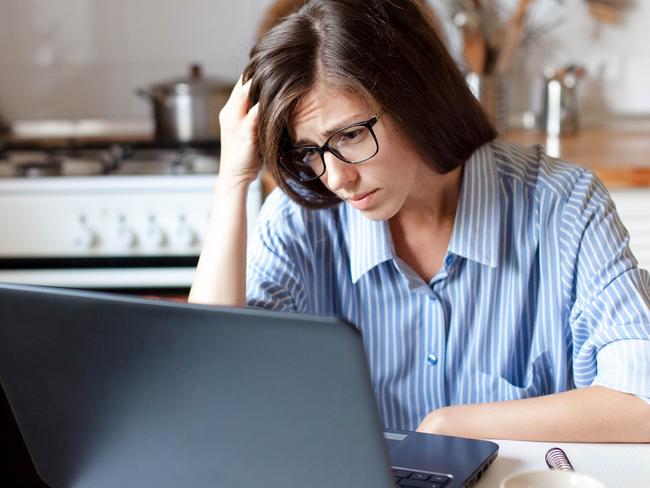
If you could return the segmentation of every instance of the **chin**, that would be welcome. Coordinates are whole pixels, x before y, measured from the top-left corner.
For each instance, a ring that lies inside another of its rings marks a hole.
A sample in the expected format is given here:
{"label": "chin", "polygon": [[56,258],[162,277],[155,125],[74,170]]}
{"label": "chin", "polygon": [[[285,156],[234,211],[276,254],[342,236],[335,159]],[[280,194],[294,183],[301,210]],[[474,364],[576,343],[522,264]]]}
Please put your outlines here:
{"label": "chin", "polygon": [[398,210],[396,208],[395,210],[380,206],[377,207],[361,211],[364,216],[368,219],[374,221],[383,221],[387,220],[391,218],[396,214]]}

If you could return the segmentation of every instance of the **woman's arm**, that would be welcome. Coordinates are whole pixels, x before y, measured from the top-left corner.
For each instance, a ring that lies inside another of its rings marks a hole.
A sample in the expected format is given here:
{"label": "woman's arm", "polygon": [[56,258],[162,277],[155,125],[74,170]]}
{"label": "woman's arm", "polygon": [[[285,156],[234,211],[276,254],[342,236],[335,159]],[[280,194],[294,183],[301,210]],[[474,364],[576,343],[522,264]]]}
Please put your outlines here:
{"label": "woman's arm", "polygon": [[250,81],[242,85],[241,78],[220,114],[221,144],[220,171],[214,193],[209,226],[205,239],[189,297],[190,302],[231,306],[244,306],[246,302],[246,246],[247,238],[246,203],[249,186],[259,172],[260,165],[257,158],[256,139],[257,105],[249,109],[249,97]]}
{"label": "woman's arm", "polygon": [[503,439],[564,442],[650,442],[650,406],[636,396],[599,386],[593,386],[545,396],[520,400],[455,406],[438,409],[430,413],[419,426],[418,431],[475,438]]}
{"label": "woman's arm", "polygon": [[249,184],[220,176],[215,187],[209,225],[193,281],[189,297],[189,302],[231,306],[245,306],[245,282],[247,228],[246,203]]}
{"label": "woman's arm", "polygon": [[602,183],[590,171],[584,171],[575,182],[564,206],[559,230],[564,249],[558,258],[563,264],[563,280],[571,284],[575,296],[568,324],[571,329],[573,360],[571,365],[577,389],[529,399],[457,406],[438,409],[426,416],[419,428],[423,431],[472,437],[546,441],[608,442],[650,442],[650,405],[628,391],[645,398],[650,396],[650,349],[648,345],[650,317],[648,311],[650,283],[646,272],[636,269],[636,263],[627,245],[628,236]]}

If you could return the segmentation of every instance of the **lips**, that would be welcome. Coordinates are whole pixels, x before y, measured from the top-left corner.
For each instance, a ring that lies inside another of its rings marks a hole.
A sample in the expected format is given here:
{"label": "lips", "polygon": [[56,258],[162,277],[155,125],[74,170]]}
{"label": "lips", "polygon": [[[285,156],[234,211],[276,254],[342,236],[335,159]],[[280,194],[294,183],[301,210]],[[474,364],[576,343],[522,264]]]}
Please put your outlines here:
{"label": "lips", "polygon": [[373,191],[348,198],[352,201],[357,201],[361,200],[366,197],[372,193],[377,190],[373,190]]}
{"label": "lips", "polygon": [[371,204],[374,196],[377,190],[373,190],[373,191],[363,194],[356,195],[348,199],[351,206],[358,210],[364,210],[368,208]]}

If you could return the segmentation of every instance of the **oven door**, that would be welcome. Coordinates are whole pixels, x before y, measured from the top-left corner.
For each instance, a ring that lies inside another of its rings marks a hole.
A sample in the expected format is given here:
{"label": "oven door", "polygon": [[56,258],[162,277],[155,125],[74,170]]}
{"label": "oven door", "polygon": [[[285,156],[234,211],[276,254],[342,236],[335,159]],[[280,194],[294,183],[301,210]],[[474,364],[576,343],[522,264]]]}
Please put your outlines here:
{"label": "oven door", "polygon": [[[0,281],[82,289],[105,290],[162,296],[188,296],[205,231],[208,226],[216,175],[211,175],[177,176],[61,178],[42,178],[34,181],[22,180],[0,181]],[[250,186],[247,204],[248,230],[250,236],[261,204],[261,184],[257,181]]]}

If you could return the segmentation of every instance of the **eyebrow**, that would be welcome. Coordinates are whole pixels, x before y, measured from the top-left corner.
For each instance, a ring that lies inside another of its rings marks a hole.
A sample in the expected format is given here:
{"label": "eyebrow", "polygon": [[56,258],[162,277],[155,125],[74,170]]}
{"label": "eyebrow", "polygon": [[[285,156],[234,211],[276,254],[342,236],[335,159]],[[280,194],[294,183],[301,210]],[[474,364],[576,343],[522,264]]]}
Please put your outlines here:
{"label": "eyebrow", "polygon": [[[342,129],[348,126],[357,122],[365,121],[365,119],[362,119],[363,115],[359,114],[355,114],[338,122],[334,127],[328,129],[323,133],[319,135],[326,140],[332,135]],[[318,144],[308,139],[303,138],[293,143],[293,146],[296,147],[307,145],[318,145]]]}

